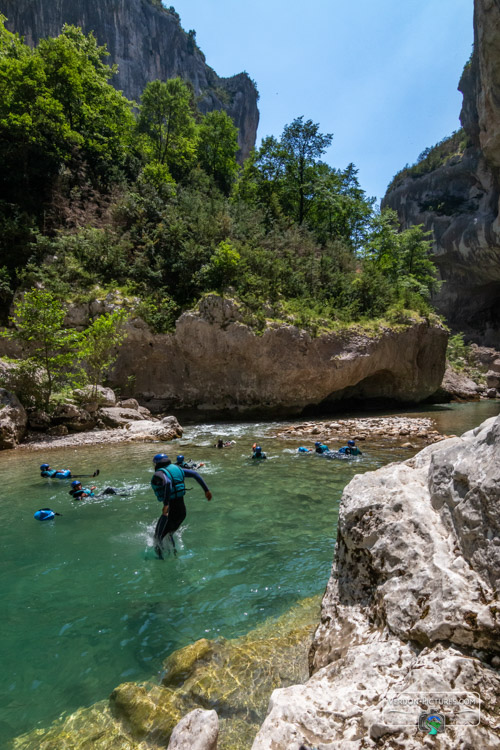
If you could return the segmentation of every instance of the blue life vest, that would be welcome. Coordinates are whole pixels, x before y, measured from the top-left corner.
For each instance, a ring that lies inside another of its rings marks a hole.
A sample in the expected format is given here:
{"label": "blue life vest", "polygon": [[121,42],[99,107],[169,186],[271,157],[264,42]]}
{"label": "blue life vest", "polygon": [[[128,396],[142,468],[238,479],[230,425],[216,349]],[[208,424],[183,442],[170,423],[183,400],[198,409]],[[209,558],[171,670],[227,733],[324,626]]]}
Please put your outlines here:
{"label": "blue life vest", "polygon": [[[157,470],[164,473],[170,480],[171,483],[170,500],[182,498],[186,493],[184,478],[184,473],[181,468],[177,465],[170,464],[168,467],[163,467]],[[156,485],[151,482],[151,486],[159,502],[164,502],[164,489],[163,485]]]}
{"label": "blue life vest", "polygon": [[316,447],[316,452],[320,454],[327,453],[325,452],[329,452],[329,449],[327,445],[321,444],[320,446]]}
{"label": "blue life vest", "polygon": [[57,479],[67,478],[71,477],[71,471],[68,469],[59,471],[51,469],[40,472],[42,477],[53,478],[59,478]]}
{"label": "blue life vest", "polygon": [[308,448],[304,447],[299,447],[298,450],[299,453],[307,453],[309,452]]}
{"label": "blue life vest", "polygon": [[83,488],[80,490],[72,490],[68,493],[75,499],[80,499],[83,494],[86,494],[87,496],[94,497],[94,492],[87,488]]}
{"label": "blue life vest", "polygon": [[44,508],[39,510],[34,513],[34,518],[41,521],[50,520],[54,518],[56,513],[52,510],[48,508]]}

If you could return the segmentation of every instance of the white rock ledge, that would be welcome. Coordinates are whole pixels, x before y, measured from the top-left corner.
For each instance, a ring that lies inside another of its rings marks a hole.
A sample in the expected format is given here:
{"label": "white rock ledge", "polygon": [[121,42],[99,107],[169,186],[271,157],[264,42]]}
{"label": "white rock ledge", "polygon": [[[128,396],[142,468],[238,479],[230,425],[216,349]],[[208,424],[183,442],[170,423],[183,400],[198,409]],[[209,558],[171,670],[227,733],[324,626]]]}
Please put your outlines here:
{"label": "white rock ledge", "polygon": [[[310,655],[312,676],[306,684],[273,691],[267,717],[256,738],[251,750],[298,750],[302,747],[320,750],[359,750],[367,748],[410,750],[430,746],[448,750],[492,750],[500,747],[500,726],[497,700],[500,693],[500,604],[497,597],[500,574],[500,416],[459,437],[429,446],[407,462],[355,477],[344,491],[340,507],[336,559],[323,601],[321,622],[317,630]],[[416,727],[420,709],[395,709],[391,701],[402,693],[440,693],[444,692],[480,694],[482,719],[477,727],[470,724],[475,712],[462,713],[458,720],[454,708],[442,709],[449,722],[445,732],[434,739]],[[456,720],[469,725],[451,725]]]}

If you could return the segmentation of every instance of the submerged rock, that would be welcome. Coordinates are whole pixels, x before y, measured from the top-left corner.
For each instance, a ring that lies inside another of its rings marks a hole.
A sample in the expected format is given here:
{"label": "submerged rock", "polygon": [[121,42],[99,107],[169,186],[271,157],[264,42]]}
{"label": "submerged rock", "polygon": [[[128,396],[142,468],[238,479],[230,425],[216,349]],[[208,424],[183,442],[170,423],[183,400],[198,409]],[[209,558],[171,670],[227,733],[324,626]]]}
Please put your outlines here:
{"label": "submerged rock", "polygon": [[[269,713],[254,743],[252,750],[288,750],[301,744],[332,750],[374,748],[421,748],[426,735],[416,728],[421,708],[398,705],[399,698],[413,694],[481,694],[481,722],[477,727],[470,724],[479,706],[460,716],[456,705],[444,706],[450,724],[438,739],[441,750],[471,747],[492,750],[500,745],[500,734],[495,705],[500,686],[500,605],[498,599],[500,569],[500,420],[498,416],[460,437],[429,446],[408,461],[355,477],[344,491],[340,508],[335,566],[322,603],[322,617],[310,652],[311,679],[305,684],[273,692]],[[434,696],[430,710],[442,708]]]}
{"label": "submerged rock", "polygon": [[[318,614],[319,596],[301,602],[280,618],[268,620],[245,636],[231,640],[210,641],[204,638],[174,653],[165,661],[162,685],[125,683],[115,688],[108,702],[103,701],[90,708],[84,708],[44,729],[38,729],[14,740],[14,750],[137,750],[154,750],[167,747],[170,738],[170,750],[186,747],[192,750],[211,750],[215,745],[197,743],[201,736],[190,745],[186,743],[187,726],[194,728],[192,711],[204,708],[203,717],[210,716],[206,733],[206,743],[212,742],[215,735],[214,712],[219,716],[218,750],[248,750],[265,716],[270,694],[274,688],[306,680],[308,675],[308,652]],[[181,736],[185,745],[179,744]],[[174,729],[182,719],[181,726]]]}

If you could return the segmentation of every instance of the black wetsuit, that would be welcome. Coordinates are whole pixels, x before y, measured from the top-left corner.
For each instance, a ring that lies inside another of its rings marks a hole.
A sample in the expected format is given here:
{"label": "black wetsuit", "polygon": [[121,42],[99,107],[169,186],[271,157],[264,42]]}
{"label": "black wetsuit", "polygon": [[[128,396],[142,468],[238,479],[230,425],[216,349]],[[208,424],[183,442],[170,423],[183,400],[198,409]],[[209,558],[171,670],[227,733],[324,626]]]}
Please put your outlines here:
{"label": "black wetsuit", "polygon": [[[161,542],[166,535],[173,533],[178,529],[186,517],[187,513],[184,501],[184,497],[170,498],[172,488],[172,484],[170,480],[163,471],[156,471],[152,479],[152,484],[159,486],[163,486],[164,492],[163,504],[169,506],[169,510],[168,515],[161,515],[157,523],[155,530],[155,539]],[[208,487],[201,476],[195,470],[186,469],[182,469],[185,477],[193,478],[198,482],[205,492],[209,491]],[[163,467],[168,469],[168,466]]]}

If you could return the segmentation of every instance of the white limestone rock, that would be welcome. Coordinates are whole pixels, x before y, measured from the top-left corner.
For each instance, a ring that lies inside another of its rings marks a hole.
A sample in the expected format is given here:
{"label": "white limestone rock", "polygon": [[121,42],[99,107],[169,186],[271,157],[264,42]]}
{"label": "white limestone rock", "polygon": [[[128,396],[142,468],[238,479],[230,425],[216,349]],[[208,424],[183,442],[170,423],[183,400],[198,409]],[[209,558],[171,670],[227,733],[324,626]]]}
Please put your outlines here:
{"label": "white limestone rock", "polygon": [[496,748],[500,746],[497,699],[500,689],[500,605],[498,598],[500,573],[500,416],[459,437],[429,446],[404,464],[393,464],[375,472],[355,476],[345,490],[341,501],[335,564],[323,599],[321,620],[310,652],[311,679],[304,685],[278,690],[272,694],[269,713],[254,743],[253,750],[286,750],[315,747],[319,750],[359,750],[372,747],[416,750],[432,740],[417,729],[418,714],[407,720],[392,709],[390,718],[387,713],[390,698],[401,692],[416,693],[456,692],[479,693],[482,701],[481,726],[449,726],[439,738],[440,749]]}
{"label": "white limestone rock", "polygon": [[168,750],[216,750],[219,730],[218,716],[215,710],[211,710],[195,709],[188,714],[177,724],[172,733],[168,746]]}

